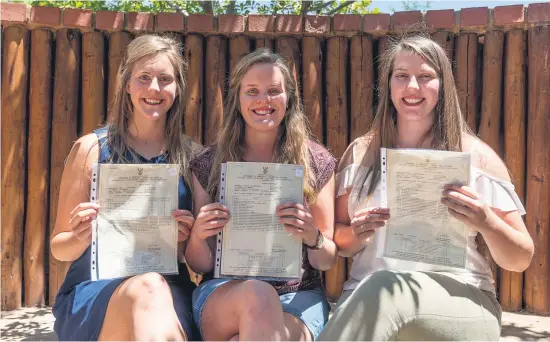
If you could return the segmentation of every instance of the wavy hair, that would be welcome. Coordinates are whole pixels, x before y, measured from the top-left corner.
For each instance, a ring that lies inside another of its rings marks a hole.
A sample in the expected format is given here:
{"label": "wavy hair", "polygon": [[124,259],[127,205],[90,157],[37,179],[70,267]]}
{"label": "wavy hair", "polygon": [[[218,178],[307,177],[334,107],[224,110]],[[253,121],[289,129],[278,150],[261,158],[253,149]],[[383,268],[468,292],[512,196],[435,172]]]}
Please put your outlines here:
{"label": "wavy hair", "polygon": [[[396,146],[397,132],[397,112],[392,102],[390,92],[390,82],[393,71],[396,54],[403,52],[415,54],[421,57],[435,70],[440,81],[440,86],[437,103],[434,109],[435,117],[433,124],[429,132],[423,138],[433,137],[431,148],[440,150],[457,151],[462,151],[462,133],[472,133],[466,124],[461,111],[453,76],[451,64],[442,47],[434,41],[421,35],[412,35],[393,42],[380,59],[380,71],[378,91],[378,106],[372,126],[365,136],[370,142],[361,164],[367,168],[368,172],[353,181],[363,185],[361,192],[367,191],[365,198],[371,195],[380,180],[380,147],[391,148]],[[366,182],[369,177],[370,181]]]}
{"label": "wavy hair", "polygon": [[272,64],[280,69],[284,78],[284,87],[288,97],[285,115],[279,127],[279,135],[275,151],[276,162],[302,165],[304,169],[304,194],[307,202],[311,203],[314,199],[313,183],[315,177],[310,171],[308,146],[307,141],[310,137],[306,119],[298,95],[296,82],[288,66],[282,57],[272,52],[267,48],[258,49],[242,58],[231,73],[229,80],[228,93],[224,105],[224,115],[221,129],[216,142],[217,147],[211,172],[206,190],[213,198],[217,198],[221,165],[224,161],[243,161],[245,128],[245,122],[241,113],[239,97],[242,80],[251,67],[258,64]]}
{"label": "wavy hair", "polygon": [[[185,78],[187,65],[182,56],[182,44],[172,38],[149,34],[140,36],[131,41],[118,70],[112,106],[109,113],[107,142],[112,148],[112,157],[127,163],[134,163],[139,161],[138,157],[129,146],[129,128],[133,107],[130,96],[126,89],[136,63],[145,58],[150,58],[160,54],[166,55],[174,68],[177,87],[177,95],[172,106],[167,113],[165,132],[165,143],[168,162],[179,165],[180,173],[187,184],[191,185],[189,166],[192,142],[183,132],[182,124],[185,105]],[[130,158],[126,158],[129,154]]]}

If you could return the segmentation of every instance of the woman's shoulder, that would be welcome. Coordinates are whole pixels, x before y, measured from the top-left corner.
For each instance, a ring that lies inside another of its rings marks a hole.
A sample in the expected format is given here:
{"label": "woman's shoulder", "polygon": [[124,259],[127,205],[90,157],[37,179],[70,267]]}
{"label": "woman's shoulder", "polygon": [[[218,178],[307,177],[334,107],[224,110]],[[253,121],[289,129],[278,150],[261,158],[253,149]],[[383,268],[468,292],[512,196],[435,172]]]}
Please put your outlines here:
{"label": "woman's shoulder", "polygon": [[65,169],[71,172],[81,172],[83,171],[87,174],[91,174],[91,170],[94,164],[98,162],[99,158],[99,146],[98,137],[94,132],[81,137],[75,141],[65,162]]}
{"label": "woman's shoulder", "polygon": [[340,159],[340,162],[338,168],[338,173],[342,170],[351,165],[360,165],[370,146],[373,139],[372,134],[368,133],[364,135],[357,138],[349,145],[344,153]]}
{"label": "woman's shoulder", "polygon": [[496,178],[510,182],[510,176],[508,170],[504,162],[497,153],[486,143],[479,138],[472,135],[468,134],[463,137],[463,151],[470,152],[472,156],[472,166],[482,171],[487,174]]}

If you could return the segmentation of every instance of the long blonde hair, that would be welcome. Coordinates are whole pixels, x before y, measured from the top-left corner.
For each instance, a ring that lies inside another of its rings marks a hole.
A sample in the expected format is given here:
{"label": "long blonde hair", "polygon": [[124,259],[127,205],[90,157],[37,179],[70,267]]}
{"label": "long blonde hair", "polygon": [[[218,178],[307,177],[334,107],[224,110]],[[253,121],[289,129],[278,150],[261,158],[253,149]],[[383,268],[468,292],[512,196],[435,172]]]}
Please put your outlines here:
{"label": "long blonde hair", "polygon": [[[461,112],[453,76],[451,64],[444,51],[436,42],[424,36],[415,35],[406,37],[391,43],[389,49],[379,58],[381,63],[378,92],[378,105],[374,121],[371,128],[365,137],[370,142],[361,164],[367,168],[367,173],[354,180],[355,184],[363,184],[362,193],[366,190],[369,197],[372,193],[380,180],[380,147],[391,148],[395,147],[397,135],[397,112],[391,100],[390,89],[390,82],[393,71],[396,55],[401,52],[415,54],[423,58],[436,72],[440,82],[438,101],[434,109],[435,119],[431,129],[425,137],[433,136],[432,149],[455,151],[462,151],[462,133],[472,133],[466,124]],[[370,177],[370,181],[366,185],[366,180]]]}
{"label": "long blonde hair", "polygon": [[[155,35],[143,35],[136,38],[129,44],[125,55],[118,70],[116,86],[112,105],[108,120],[108,131],[107,142],[112,150],[112,156],[126,163],[138,163],[138,157],[129,146],[129,125],[133,109],[131,99],[126,89],[136,63],[144,58],[154,57],[159,54],[166,55],[174,68],[177,87],[177,95],[172,106],[167,113],[165,132],[165,142],[167,158],[170,163],[178,164],[185,182],[190,185],[189,161],[191,156],[191,140],[184,135],[182,126],[185,104],[185,77],[187,65],[182,56],[182,47],[180,43],[172,38]],[[129,154],[130,158],[126,158]]]}
{"label": "long blonde hair", "polygon": [[211,173],[208,182],[207,191],[213,198],[217,198],[221,163],[229,161],[242,161],[244,150],[245,122],[241,113],[239,97],[242,79],[252,66],[267,63],[278,67],[282,72],[284,79],[284,85],[288,98],[286,113],[279,127],[280,131],[276,147],[276,162],[302,165],[304,169],[304,192],[307,203],[313,202],[314,196],[313,189],[314,175],[310,172],[308,146],[307,141],[310,136],[306,121],[297,92],[296,82],[283,58],[266,48],[258,49],[242,58],[230,74],[228,92],[224,105],[224,115],[221,129],[216,142],[217,147]]}

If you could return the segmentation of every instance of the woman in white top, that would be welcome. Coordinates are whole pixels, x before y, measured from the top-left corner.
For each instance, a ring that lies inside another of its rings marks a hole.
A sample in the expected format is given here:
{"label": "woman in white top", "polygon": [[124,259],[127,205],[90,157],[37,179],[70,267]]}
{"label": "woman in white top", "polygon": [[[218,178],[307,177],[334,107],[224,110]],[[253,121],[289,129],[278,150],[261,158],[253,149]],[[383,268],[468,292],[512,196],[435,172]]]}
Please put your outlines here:
{"label": "woman in white top", "polygon": [[[487,260],[477,252],[475,238],[478,233],[482,234],[496,263],[504,269],[520,272],[528,268],[535,248],[521,217],[525,211],[511,183],[507,168],[495,152],[468,129],[460,110],[450,62],[440,46],[428,38],[415,36],[404,38],[391,46],[382,59],[379,90],[379,104],[373,126],[367,134],[357,139],[350,145],[342,158],[338,169],[337,184],[335,240],[341,256],[354,257],[349,279],[345,284],[344,291],[330,320],[319,339],[328,340],[499,340],[501,309],[495,297],[494,281]],[[376,257],[376,241],[390,215],[391,208],[381,208],[379,184],[380,176],[380,147],[395,148],[419,148],[471,152],[474,178],[470,186],[447,186],[442,193],[441,203],[447,206],[452,216],[468,225],[469,229],[466,269],[458,269]]]}

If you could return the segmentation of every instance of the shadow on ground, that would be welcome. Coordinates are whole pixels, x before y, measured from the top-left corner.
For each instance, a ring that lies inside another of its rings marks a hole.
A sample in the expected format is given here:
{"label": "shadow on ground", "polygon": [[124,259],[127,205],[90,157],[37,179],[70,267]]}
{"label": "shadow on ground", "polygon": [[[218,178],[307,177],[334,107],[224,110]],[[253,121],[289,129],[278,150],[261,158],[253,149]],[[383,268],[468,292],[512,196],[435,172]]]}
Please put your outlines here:
{"label": "shadow on ground", "polygon": [[[534,329],[530,327],[520,326],[515,323],[511,322],[503,323],[501,334],[501,340],[507,340],[514,337],[522,341],[550,341],[550,330],[543,331],[539,329]],[[549,326],[545,328],[550,328]]]}

